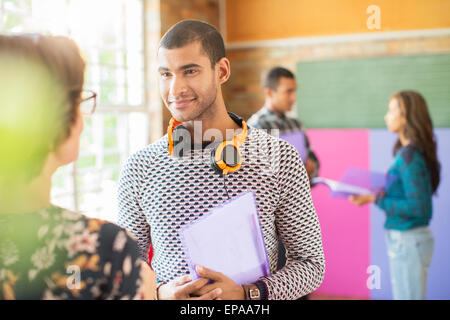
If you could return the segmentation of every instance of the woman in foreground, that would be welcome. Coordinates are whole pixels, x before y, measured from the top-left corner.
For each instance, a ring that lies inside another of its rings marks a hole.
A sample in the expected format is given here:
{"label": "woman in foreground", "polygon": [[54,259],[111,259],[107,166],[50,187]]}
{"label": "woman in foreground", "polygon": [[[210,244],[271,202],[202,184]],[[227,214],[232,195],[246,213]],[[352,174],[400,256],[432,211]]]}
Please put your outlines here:
{"label": "woman in foreground", "polygon": [[66,37],[34,36],[0,36],[0,272],[0,299],[152,299],[154,294],[155,277],[148,265],[140,260],[137,245],[125,230],[111,223],[86,217],[81,214],[52,205],[50,201],[51,177],[57,168],[75,161],[78,156],[80,136],[83,128],[82,107],[86,107],[86,113],[93,113],[95,106],[95,93],[83,91],[85,64],[75,43]]}

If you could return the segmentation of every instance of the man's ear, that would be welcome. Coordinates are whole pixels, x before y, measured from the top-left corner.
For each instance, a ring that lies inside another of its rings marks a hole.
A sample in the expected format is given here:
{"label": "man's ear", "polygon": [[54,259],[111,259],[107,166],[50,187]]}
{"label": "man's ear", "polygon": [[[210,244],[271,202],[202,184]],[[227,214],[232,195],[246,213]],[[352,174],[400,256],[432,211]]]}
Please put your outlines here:
{"label": "man's ear", "polygon": [[274,92],[274,90],[270,88],[268,88],[268,87],[264,89],[264,92],[266,97],[273,98]]}
{"label": "man's ear", "polygon": [[219,80],[220,84],[222,84],[226,82],[229,78],[231,74],[230,62],[227,58],[223,57],[216,63],[216,67],[218,72]]}

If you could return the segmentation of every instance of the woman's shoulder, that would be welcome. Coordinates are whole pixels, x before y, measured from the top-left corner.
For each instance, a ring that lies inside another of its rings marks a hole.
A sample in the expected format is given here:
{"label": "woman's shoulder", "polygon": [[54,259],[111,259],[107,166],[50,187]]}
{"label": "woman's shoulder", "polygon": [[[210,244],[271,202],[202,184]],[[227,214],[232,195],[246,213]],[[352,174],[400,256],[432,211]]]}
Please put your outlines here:
{"label": "woman's shoulder", "polygon": [[399,149],[397,153],[394,166],[401,172],[423,172],[428,171],[427,168],[426,160],[420,148],[413,145],[409,145]]}
{"label": "woman's shoulder", "polygon": [[406,165],[410,165],[413,162],[424,162],[424,158],[419,147],[415,146],[415,145],[410,144],[401,148],[400,148],[397,154],[403,161]]}
{"label": "woman's shoulder", "polygon": [[135,240],[133,235],[128,231],[115,223],[107,220],[89,217],[83,213],[77,212],[62,208],[59,208],[61,217],[61,224],[66,226],[69,231],[72,230],[72,236],[83,234],[98,234],[97,239],[113,243],[119,237],[124,238],[124,240]]}
{"label": "woman's shoulder", "polygon": [[[0,235],[0,251],[5,254],[0,255],[0,283],[4,274],[10,274],[10,278],[16,280],[8,282],[7,286],[0,287],[0,299],[7,296],[12,298],[25,299],[56,298],[70,299],[75,298],[84,298],[88,299],[102,296],[109,294],[115,298],[124,296],[133,297],[138,284],[138,262],[139,252],[136,242],[132,240],[128,232],[115,224],[109,221],[88,217],[82,213],[55,206],[51,206],[37,212],[1,217],[7,222],[3,224],[5,230]],[[114,291],[115,286],[110,283],[110,278],[116,276],[127,277],[130,286],[121,288],[119,292]],[[79,286],[72,288],[67,287],[68,280],[77,278],[73,274],[81,275]]]}
{"label": "woman's shoulder", "polygon": [[[107,295],[113,298],[122,297],[134,297],[139,284],[137,272],[139,271],[139,250],[136,242],[127,230],[110,221],[89,217],[82,213],[60,208],[61,221],[55,227],[64,229],[65,239],[63,239],[66,260],[65,266],[75,266],[83,275],[84,281],[81,286],[81,291],[78,293],[72,290],[71,294],[79,294],[79,297],[88,299],[102,295]],[[117,287],[110,283],[107,289],[98,287],[100,283],[105,283],[112,277],[118,281],[118,277],[122,277],[120,282],[127,282],[130,286],[126,288],[116,283]]]}

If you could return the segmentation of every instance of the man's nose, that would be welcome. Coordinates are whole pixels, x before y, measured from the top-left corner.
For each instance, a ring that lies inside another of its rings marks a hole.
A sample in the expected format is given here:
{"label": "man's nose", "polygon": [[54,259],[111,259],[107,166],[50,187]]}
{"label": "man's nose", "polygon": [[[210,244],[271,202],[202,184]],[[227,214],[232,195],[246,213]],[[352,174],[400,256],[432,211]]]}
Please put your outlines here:
{"label": "man's nose", "polygon": [[291,94],[291,101],[293,105],[296,101],[297,99],[297,94],[295,92]]}
{"label": "man's nose", "polygon": [[186,93],[187,89],[186,83],[182,77],[178,77],[174,76],[172,80],[170,86],[170,90],[169,92],[170,96],[175,97],[175,98]]}

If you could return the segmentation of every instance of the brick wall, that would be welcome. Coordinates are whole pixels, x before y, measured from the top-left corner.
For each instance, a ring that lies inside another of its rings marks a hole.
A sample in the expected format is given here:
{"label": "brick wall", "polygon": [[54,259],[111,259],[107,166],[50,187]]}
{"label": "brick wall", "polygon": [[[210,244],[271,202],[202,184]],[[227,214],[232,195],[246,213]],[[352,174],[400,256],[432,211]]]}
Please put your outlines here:
{"label": "brick wall", "polygon": [[198,19],[209,23],[213,25],[217,28],[219,28],[219,0],[188,0],[190,1],[182,0],[160,0],[161,20],[161,32],[163,34],[173,25],[182,20],[189,19]]}
{"label": "brick wall", "polygon": [[361,41],[356,41],[344,43],[332,43],[316,45],[288,45],[280,47],[227,48],[227,55],[231,62],[231,76],[229,81],[225,84],[223,89],[226,105],[229,110],[237,113],[247,119],[263,105],[264,97],[260,83],[262,74],[273,66],[281,65],[295,72],[297,62],[304,61],[357,58],[398,55],[429,54],[450,53],[450,36],[437,36],[435,37],[420,37],[404,39]]}
{"label": "brick wall", "polygon": [[[290,39],[286,39],[286,45],[273,47],[268,46],[260,47],[233,48],[233,45],[227,47],[227,56],[231,62],[231,78],[223,87],[223,92],[228,110],[237,113],[245,118],[249,117],[261,107],[264,101],[264,97],[260,82],[262,73],[274,66],[280,65],[290,69],[295,72],[297,62],[304,61],[349,58],[355,58],[396,55],[450,53],[450,36],[420,37],[401,39],[358,41],[309,45],[295,45],[289,44]],[[174,24],[183,19],[198,19],[210,23],[219,29],[220,23],[219,0],[159,0],[160,30],[161,36]],[[162,128],[164,133],[171,115],[166,107],[162,103]]]}

